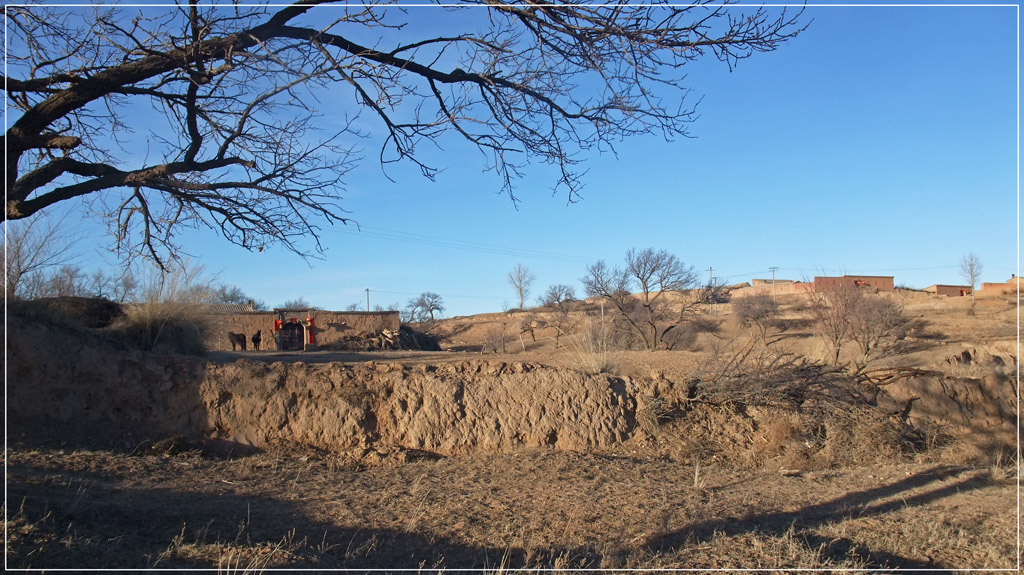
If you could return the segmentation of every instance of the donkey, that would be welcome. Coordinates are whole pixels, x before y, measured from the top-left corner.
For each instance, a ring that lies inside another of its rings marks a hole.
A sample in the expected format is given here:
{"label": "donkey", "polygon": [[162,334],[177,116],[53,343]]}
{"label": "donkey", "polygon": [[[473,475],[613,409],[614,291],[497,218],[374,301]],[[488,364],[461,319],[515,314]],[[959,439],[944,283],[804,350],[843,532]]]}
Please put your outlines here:
{"label": "donkey", "polygon": [[233,351],[236,351],[236,346],[240,347],[241,351],[246,351],[247,339],[245,333],[238,333],[228,332],[228,337],[231,343]]}
{"label": "donkey", "polygon": [[261,330],[258,330],[251,338],[253,346],[253,351],[259,351],[262,338],[261,334]]}

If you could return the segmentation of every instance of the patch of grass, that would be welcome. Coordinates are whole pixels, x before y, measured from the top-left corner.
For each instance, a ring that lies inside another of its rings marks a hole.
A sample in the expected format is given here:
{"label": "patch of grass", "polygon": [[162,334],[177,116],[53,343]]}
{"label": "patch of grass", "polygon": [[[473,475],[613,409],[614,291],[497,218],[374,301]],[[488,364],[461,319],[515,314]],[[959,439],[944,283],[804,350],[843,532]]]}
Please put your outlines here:
{"label": "patch of grass", "polygon": [[146,351],[161,351],[193,355],[201,355],[205,353],[204,340],[209,329],[208,317],[204,312],[201,305],[184,302],[173,302],[151,301],[127,306],[126,314],[111,325],[111,332],[128,346]]}
{"label": "patch of grass", "polygon": [[616,364],[609,354],[608,341],[608,327],[603,324],[595,325],[587,322],[578,333],[572,334],[567,338],[569,343],[567,347],[574,366],[579,370],[589,374],[612,373],[616,370]]}
{"label": "patch of grass", "polygon": [[109,330],[127,346],[146,351],[159,351],[192,355],[201,355],[205,353],[204,341],[210,329],[210,310],[207,303],[212,300],[214,290],[210,281],[202,277],[202,267],[185,264],[164,273],[154,272],[144,282],[141,301],[124,305],[125,315],[113,322]]}
{"label": "patch of grass", "polygon": [[1006,457],[1001,448],[993,457],[988,469],[988,478],[994,482],[1001,482],[1007,480],[1013,475],[1017,468],[1017,462],[1011,457]]}

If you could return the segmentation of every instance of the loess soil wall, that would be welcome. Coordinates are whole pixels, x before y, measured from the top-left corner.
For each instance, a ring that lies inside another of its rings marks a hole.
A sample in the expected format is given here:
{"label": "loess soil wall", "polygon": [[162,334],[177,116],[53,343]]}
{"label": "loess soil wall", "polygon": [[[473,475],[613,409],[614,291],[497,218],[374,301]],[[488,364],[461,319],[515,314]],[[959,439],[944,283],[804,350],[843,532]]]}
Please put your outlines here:
{"label": "loess soil wall", "polygon": [[745,399],[700,400],[725,393],[710,382],[671,382],[658,372],[648,377],[618,377],[532,363],[465,357],[436,364],[263,362],[243,359],[231,363],[114,348],[102,331],[70,326],[44,318],[13,315],[8,317],[7,382],[8,433],[14,441],[133,449],[149,441],[180,435],[190,440],[218,443],[224,448],[263,448],[275,445],[296,445],[340,452],[394,448],[426,451],[443,455],[508,452],[524,447],[548,446],[569,451],[606,448],[625,442],[658,441],[681,457],[709,458],[718,453],[746,463],[820,458],[823,464],[841,464],[857,448],[876,453],[881,443],[873,429],[891,436],[892,446],[906,444],[914,429],[934,426],[979,439],[1014,430],[1017,400],[1015,384],[1016,357],[971,350],[950,358],[950,367],[963,372],[963,377],[921,376],[878,387],[874,400],[829,410],[836,414],[826,430],[808,402],[768,402],[765,390],[739,388],[730,392]]}
{"label": "loess soil wall", "polygon": [[98,335],[83,332],[69,338],[63,327],[36,321],[33,338],[11,337],[8,349],[10,433],[16,440],[101,442],[131,449],[145,440],[180,435],[194,439],[215,439],[233,445],[261,448],[281,442],[332,450],[366,448],[376,444],[448,454],[513,450],[518,447],[548,445],[563,449],[582,449],[608,446],[628,439],[634,429],[636,405],[628,388],[630,380],[515,362],[469,360],[435,366],[407,366],[369,362],[357,365],[238,361],[224,365],[198,358],[109,349]]}

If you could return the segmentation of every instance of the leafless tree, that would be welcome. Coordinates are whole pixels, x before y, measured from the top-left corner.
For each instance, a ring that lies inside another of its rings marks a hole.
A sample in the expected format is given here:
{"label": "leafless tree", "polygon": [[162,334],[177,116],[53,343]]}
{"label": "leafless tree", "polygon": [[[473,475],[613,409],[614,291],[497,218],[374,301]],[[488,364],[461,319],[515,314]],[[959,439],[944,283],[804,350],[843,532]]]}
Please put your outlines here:
{"label": "leafless tree", "polygon": [[548,287],[548,290],[537,299],[540,306],[547,307],[560,307],[574,302],[576,298],[574,288],[568,285],[562,284],[555,284]]}
{"label": "leafless tree", "polygon": [[902,306],[897,301],[878,295],[870,295],[861,298],[854,309],[849,336],[860,348],[861,358],[857,364],[857,371],[863,370],[874,356],[883,353],[897,341],[904,337],[911,324],[910,320],[904,315]]}
{"label": "leafless tree", "polygon": [[866,293],[864,289],[847,284],[822,288],[813,293],[811,311],[817,325],[818,333],[825,342],[830,352],[830,361],[833,366],[840,366],[841,352],[844,345],[853,342],[857,344],[861,353],[859,360],[853,362],[854,371],[861,372],[871,359],[883,352],[903,337],[911,325],[899,303],[884,296]]}
{"label": "leafless tree", "polygon": [[773,320],[779,313],[779,308],[773,297],[766,294],[757,294],[749,296],[736,298],[733,303],[733,312],[741,326],[755,329],[759,337],[763,342],[767,343],[767,331],[771,327]]}
{"label": "leafless tree", "polygon": [[673,332],[685,324],[715,290],[697,289],[697,273],[668,251],[649,248],[643,250],[629,249],[624,268],[611,268],[602,260],[588,267],[587,274],[581,280],[589,297],[598,297],[612,304],[617,313],[617,318],[639,341],[645,349],[654,350],[666,343]]}
{"label": "leafless tree", "polygon": [[983,269],[982,263],[979,257],[972,252],[962,255],[960,266],[960,273],[963,278],[969,282],[971,287],[972,307],[972,312],[975,304],[975,287]]}
{"label": "leafless tree", "polygon": [[850,340],[856,310],[864,296],[863,291],[850,284],[820,287],[809,293],[812,301],[810,310],[817,326],[817,330],[829,351],[831,364],[835,367],[839,365],[842,347]]}
{"label": "leafless tree", "polygon": [[87,294],[86,277],[79,266],[69,265],[65,265],[60,267],[49,279],[49,287],[46,295],[50,297],[83,297]]}
{"label": "leafless tree", "polygon": [[283,303],[279,307],[283,309],[317,309],[302,297],[299,298],[288,300]]}
{"label": "leafless tree", "polygon": [[139,288],[139,281],[135,274],[129,269],[125,269],[120,275],[111,281],[112,300],[123,303],[132,299],[133,295]]}
{"label": "leafless tree", "polygon": [[442,296],[432,292],[423,292],[420,296],[410,299],[406,307],[407,313],[411,320],[416,322],[433,324],[439,314],[443,313],[445,308]]}
{"label": "leafless tree", "polygon": [[53,220],[38,218],[23,222],[5,222],[5,231],[2,243],[5,260],[4,287],[5,297],[10,298],[35,295],[26,291],[25,282],[34,277],[33,284],[38,288],[44,283],[49,272],[71,264],[75,258],[75,252],[72,248],[75,239],[63,229],[63,220]]}
{"label": "leafless tree", "polygon": [[467,17],[447,18],[438,11],[437,26],[408,26],[416,14],[401,7],[304,0],[289,6],[64,7],[14,4],[5,10],[8,48],[4,84],[12,118],[5,134],[7,220],[27,218],[61,202],[82,201],[92,213],[102,213],[124,255],[141,254],[163,263],[177,252],[176,233],[182,227],[207,226],[245,249],[256,250],[277,242],[299,253],[311,253],[302,243],[317,241],[320,225],[350,221],[340,202],[342,179],[360,157],[351,140],[370,133],[383,135],[379,158],[383,165],[404,160],[432,179],[440,167],[429,164],[419,145],[452,136],[479,148],[500,183],[500,189],[515,201],[515,184],[528,162],[542,161],[556,167],[555,189],[574,202],[581,188],[581,151],[610,149],[624,137],[655,132],[669,139],[685,135],[695,116],[683,67],[691,61],[714,57],[731,67],[756,52],[772,51],[802,30],[797,14],[780,9],[747,7],[515,4],[471,0],[443,10],[478,10]]}
{"label": "leafless tree", "polygon": [[[563,284],[553,284],[537,300],[539,305],[552,312],[546,324],[555,329],[555,344],[557,349],[560,345],[561,336],[572,332],[577,326],[577,322],[572,313],[576,303],[576,297],[574,287]],[[533,322],[531,322],[529,332],[534,336]]]}
{"label": "leafless tree", "polygon": [[536,275],[520,263],[515,266],[508,274],[507,279],[508,283],[514,288],[519,299],[519,304],[518,309],[524,309],[525,301],[529,295],[532,287],[536,280]]}
{"label": "leafless tree", "polygon": [[93,296],[106,299],[111,299],[113,294],[113,278],[109,276],[101,269],[96,269],[89,277],[88,291]]}

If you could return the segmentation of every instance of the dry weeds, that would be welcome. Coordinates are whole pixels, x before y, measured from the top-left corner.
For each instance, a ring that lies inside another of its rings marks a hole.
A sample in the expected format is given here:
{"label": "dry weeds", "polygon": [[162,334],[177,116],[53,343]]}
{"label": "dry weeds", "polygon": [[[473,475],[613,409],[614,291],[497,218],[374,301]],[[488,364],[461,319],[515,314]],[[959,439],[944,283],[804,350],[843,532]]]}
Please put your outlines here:
{"label": "dry weeds", "polygon": [[912,567],[921,568],[1012,567],[1015,562],[1015,519],[1005,509],[1015,492],[1013,481],[992,481],[986,469],[902,463],[781,475],[773,470],[751,470],[702,461],[690,464],[623,451],[581,454],[537,449],[502,455],[474,455],[399,464],[391,458],[362,470],[355,460],[344,465],[313,453],[277,452],[229,460],[180,455],[134,457],[107,452],[14,449],[9,455],[9,500],[17,506],[8,525],[9,566],[20,568],[209,568],[237,574],[275,568],[470,568],[499,570],[515,568],[853,568]]}
{"label": "dry weeds", "polygon": [[[518,370],[550,379],[540,365],[570,365],[579,371],[614,372],[607,385],[628,386],[636,405],[634,427],[642,430],[612,446],[583,452],[519,448],[446,457],[375,441],[346,452],[274,447],[263,453],[230,459],[205,456],[193,449],[129,457],[125,451],[70,450],[15,442],[7,453],[8,567],[30,569],[59,568],[136,569],[206,568],[224,573],[249,573],[281,568],[329,569],[403,568],[423,571],[460,568],[501,572],[517,568],[575,569],[734,568],[762,569],[1015,568],[1017,515],[1007,512],[1015,500],[1019,461],[1007,438],[992,430],[957,436],[853,400],[860,391],[848,378],[793,359],[815,345],[813,335],[793,329],[771,345],[753,349],[736,363],[736,353],[706,338],[704,352],[611,353],[599,344],[584,362],[561,349],[532,351],[542,359],[508,356],[489,363],[441,356],[309,356],[310,362],[348,361],[344,368],[398,378],[403,370],[463,376],[479,386],[483,367],[497,369],[492,380],[523,387]],[[926,369],[963,369],[953,377],[991,376],[987,366],[951,367],[944,358],[977,345],[969,337],[981,332],[993,354],[1012,355],[1017,347],[1001,338],[1010,315],[980,302],[978,315],[952,317],[921,307],[942,335],[908,342],[901,360]],[[237,373],[259,372],[257,362],[243,362]],[[287,359],[289,367],[308,376],[315,371]]]}

